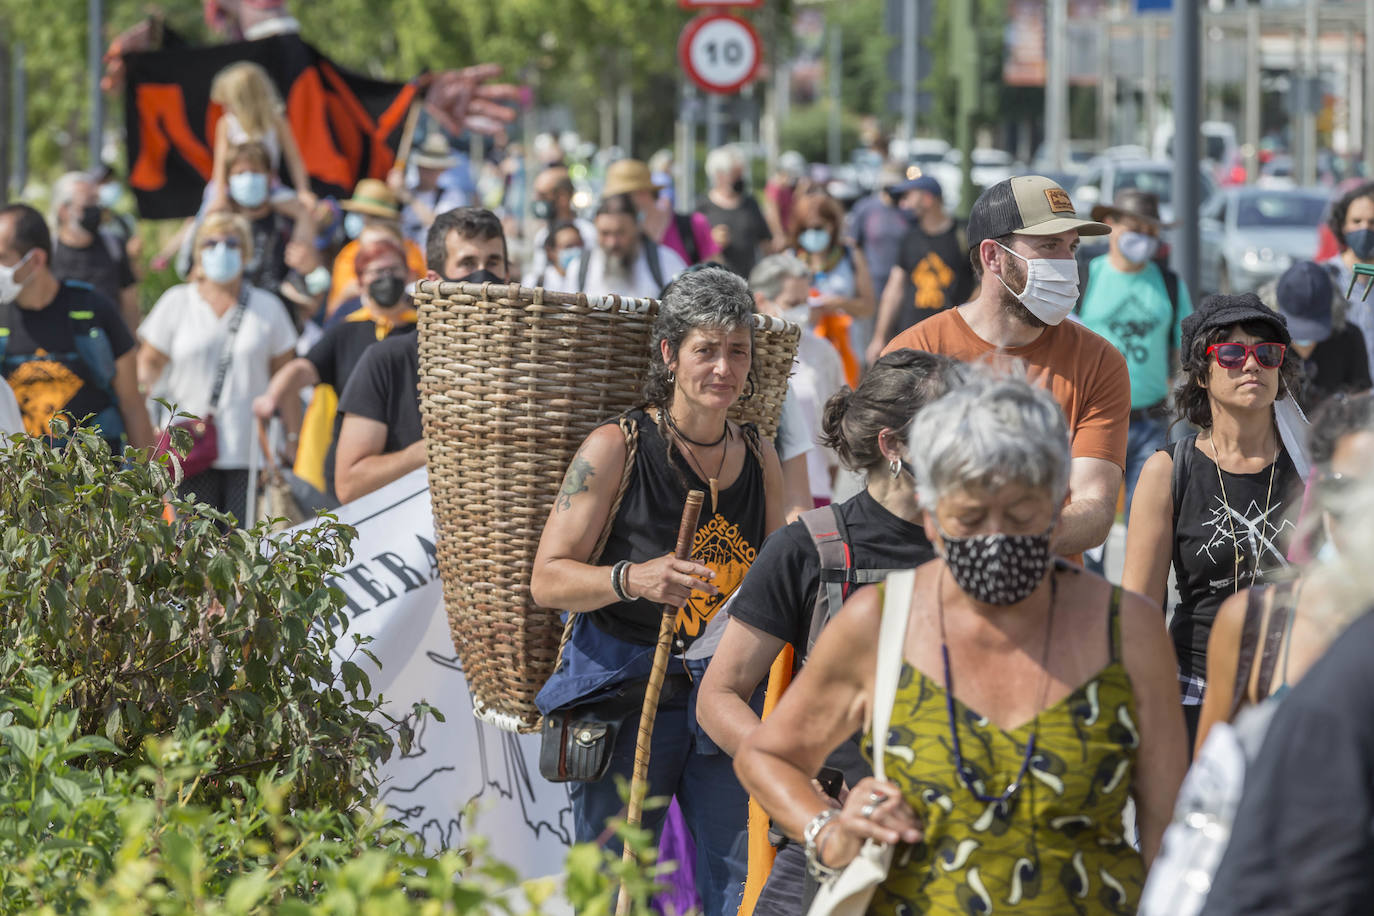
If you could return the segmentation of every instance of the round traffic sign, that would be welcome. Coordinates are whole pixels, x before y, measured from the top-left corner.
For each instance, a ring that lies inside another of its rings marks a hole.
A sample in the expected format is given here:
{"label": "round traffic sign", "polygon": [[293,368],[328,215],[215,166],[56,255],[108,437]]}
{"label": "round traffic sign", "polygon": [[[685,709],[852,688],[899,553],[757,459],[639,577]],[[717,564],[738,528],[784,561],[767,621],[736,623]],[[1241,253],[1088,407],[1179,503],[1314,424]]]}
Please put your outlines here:
{"label": "round traffic sign", "polygon": [[720,94],[734,93],[755,77],[761,63],[762,51],[758,34],[748,21],[732,14],[714,13],[697,16],[687,24],[680,36],[678,49],[680,62],[690,78],[705,91]]}

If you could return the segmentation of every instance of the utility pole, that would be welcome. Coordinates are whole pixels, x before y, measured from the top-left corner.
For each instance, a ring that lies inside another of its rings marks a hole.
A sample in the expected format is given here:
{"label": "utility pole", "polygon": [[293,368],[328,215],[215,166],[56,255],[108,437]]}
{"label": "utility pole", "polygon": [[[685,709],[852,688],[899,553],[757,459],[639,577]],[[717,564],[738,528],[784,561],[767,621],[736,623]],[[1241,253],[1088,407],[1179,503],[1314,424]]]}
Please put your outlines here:
{"label": "utility pole", "polygon": [[633,131],[633,96],[631,88],[628,82],[623,82],[617,92],[617,143],[625,157],[632,157]]}
{"label": "utility pole", "polygon": [[829,163],[833,166],[842,163],[842,103],[841,96],[842,36],[839,26],[832,23],[827,25],[829,36],[829,58],[828,67],[829,97],[828,140],[827,147]]}
{"label": "utility pole", "polygon": [[1260,24],[1258,7],[1252,5],[1246,9],[1246,72],[1244,114],[1244,146],[1247,152],[1245,162],[1246,182],[1252,185],[1257,181],[1259,171],[1260,117]]}
{"label": "utility pole", "polygon": [[104,123],[104,100],[100,84],[103,61],[103,0],[88,0],[88,86],[90,105],[89,165],[92,173],[100,168],[102,158]]}
{"label": "utility pole", "polygon": [[961,218],[966,219],[974,201],[975,189],[971,176],[973,144],[972,119],[977,106],[978,82],[978,57],[971,2],[952,3],[951,18],[951,43],[958,87],[956,103],[956,143],[961,152],[962,178],[958,212]]}
{"label": "utility pole", "polygon": [[1301,81],[1302,90],[1300,94],[1303,159],[1301,165],[1301,181],[1304,186],[1310,186],[1316,183],[1317,171],[1317,148],[1316,109],[1319,81],[1319,66],[1317,56],[1318,0],[1307,0],[1305,11],[1305,64],[1302,68],[1304,77]]}
{"label": "utility pole", "polygon": [[1363,110],[1363,155],[1367,176],[1374,175],[1374,0],[1365,0],[1365,20],[1363,57],[1365,82]]}
{"label": "utility pole", "polygon": [[27,152],[27,94],[25,60],[25,46],[21,44],[14,44],[11,50],[13,76],[11,81],[12,99],[10,110],[11,118],[12,167],[11,178],[16,197],[22,197],[28,180],[27,169],[28,165]]}
{"label": "utility pole", "polygon": [[1153,18],[1145,16],[1138,18],[1144,35],[1143,50],[1144,57],[1143,64],[1143,93],[1145,108],[1146,137],[1142,145],[1153,151],[1154,138],[1158,124],[1158,64],[1157,31]]}
{"label": "utility pole", "polygon": [[1066,55],[1067,45],[1067,0],[1049,0],[1047,22],[1046,70],[1045,95],[1045,143],[1054,170],[1063,171],[1068,130],[1068,92]]}
{"label": "utility pole", "polygon": [[691,85],[684,80],[679,103],[679,119],[677,127],[677,148],[675,156],[675,179],[676,205],[678,210],[690,212],[695,206],[696,150],[695,92]]}
{"label": "utility pole", "polygon": [[918,51],[918,0],[903,0],[902,13],[901,104],[901,136],[910,156],[910,143],[917,133]]}
{"label": "utility pole", "polygon": [[10,120],[10,92],[11,66],[8,42],[0,38],[0,206],[8,205],[10,198],[11,133],[6,127]]}
{"label": "utility pole", "polygon": [[1175,267],[1189,290],[1198,290],[1199,203],[1200,177],[1197,164],[1200,160],[1199,86],[1200,82],[1200,11],[1196,3],[1178,2],[1174,6],[1174,24],[1175,54],[1173,87],[1174,127],[1174,162],[1179,166],[1174,170],[1175,232],[1174,250]]}
{"label": "utility pole", "polygon": [[1112,67],[1111,46],[1112,30],[1110,21],[1103,20],[1099,26],[1098,69],[1099,84],[1098,107],[1098,142],[1100,147],[1105,149],[1113,144],[1110,125],[1114,122],[1117,85]]}

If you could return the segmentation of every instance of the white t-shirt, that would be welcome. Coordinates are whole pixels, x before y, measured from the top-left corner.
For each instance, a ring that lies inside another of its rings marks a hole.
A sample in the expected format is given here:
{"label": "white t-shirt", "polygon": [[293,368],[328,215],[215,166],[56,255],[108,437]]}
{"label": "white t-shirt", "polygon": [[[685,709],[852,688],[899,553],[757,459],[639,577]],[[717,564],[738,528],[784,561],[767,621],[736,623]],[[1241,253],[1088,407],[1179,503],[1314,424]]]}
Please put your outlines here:
{"label": "white t-shirt", "polygon": [[[215,376],[236,305],[219,317],[191,283],[172,287],[160,298],[138,329],[139,338],[171,359],[151,394],[165,399],[182,412],[197,416],[208,415]],[[293,351],[298,335],[278,297],[265,291],[251,287],[245,313],[234,340],[233,350],[218,407],[214,411],[220,455],[213,467],[224,469],[240,469],[248,466],[249,448],[256,442],[252,400],[268,388],[271,358]]]}
{"label": "white t-shirt", "polygon": [[[837,350],[828,340],[816,336],[810,328],[804,328],[799,343],[794,369],[790,382],[802,409],[810,419],[814,429],[822,429],[825,404],[834,393],[846,384],[842,363]],[[818,445],[807,454],[808,471],[813,497],[831,499],[831,470],[838,462],[833,450]]]}
{"label": "white t-shirt", "polygon": [[681,256],[671,249],[661,244],[657,246],[662,284],[657,283],[649,266],[646,250],[641,243],[640,253],[633,266],[629,283],[610,284],[604,277],[605,255],[598,246],[588,249],[568,266],[568,276],[572,286],[576,286],[577,279],[581,274],[581,258],[590,257],[584,288],[578,291],[593,296],[600,296],[613,294],[630,297],[656,298],[662,293],[662,288],[688,267]]}
{"label": "white t-shirt", "polygon": [[8,436],[26,432],[23,421],[22,414],[12,390],[5,380],[0,377],[0,436]]}

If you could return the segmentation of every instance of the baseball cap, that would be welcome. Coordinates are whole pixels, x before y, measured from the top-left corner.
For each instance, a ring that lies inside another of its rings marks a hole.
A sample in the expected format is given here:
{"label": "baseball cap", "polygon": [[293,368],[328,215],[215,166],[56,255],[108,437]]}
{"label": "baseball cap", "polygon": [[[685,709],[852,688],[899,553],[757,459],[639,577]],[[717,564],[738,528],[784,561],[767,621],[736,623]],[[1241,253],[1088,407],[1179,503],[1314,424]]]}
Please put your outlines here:
{"label": "baseball cap", "polygon": [[889,193],[895,195],[903,195],[911,191],[922,191],[930,193],[939,199],[943,200],[943,192],[941,184],[933,177],[926,174],[897,183],[889,188]]}
{"label": "baseball cap", "polygon": [[1276,294],[1278,308],[1287,320],[1288,329],[1293,337],[1300,340],[1323,341],[1330,337],[1332,330],[1332,312],[1333,286],[1330,275],[1325,268],[1311,261],[1301,261],[1290,266],[1278,280]]}
{"label": "baseball cap", "polygon": [[1111,228],[1103,223],[1078,218],[1070,196],[1060,185],[1045,176],[1027,175],[1006,179],[987,188],[975,201],[970,212],[966,231],[970,249],[976,249],[984,240],[993,239],[1012,233],[1041,236],[1052,235],[1076,229],[1082,236],[1110,235]]}

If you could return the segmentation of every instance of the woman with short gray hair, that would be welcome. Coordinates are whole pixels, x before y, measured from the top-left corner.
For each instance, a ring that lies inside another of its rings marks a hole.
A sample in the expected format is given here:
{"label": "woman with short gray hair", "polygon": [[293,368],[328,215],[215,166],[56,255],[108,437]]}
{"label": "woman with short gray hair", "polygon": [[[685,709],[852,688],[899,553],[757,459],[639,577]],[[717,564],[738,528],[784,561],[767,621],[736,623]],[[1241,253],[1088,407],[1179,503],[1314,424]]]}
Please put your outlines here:
{"label": "woman with short gray hair", "polygon": [[[823,878],[853,860],[865,839],[902,845],[868,912],[1133,913],[1187,762],[1170,642],[1153,605],[1053,556],[1051,546],[1068,489],[1069,448],[1066,423],[1051,395],[1023,380],[982,374],[921,411],[913,425],[909,449],[927,532],[938,558],[910,573],[909,594],[888,595],[884,585],[858,592],[820,636],[803,671],[766,721],[747,737],[735,763],[742,782],[785,833],[805,841],[813,870]],[[885,701],[893,704],[884,757],[886,780],[861,780],[838,809],[824,804],[809,779],[833,748],[867,725],[868,710]],[[906,617],[895,697],[874,697],[879,635],[885,603]],[[1123,814],[1128,799],[1134,799],[1141,848],[1124,832]]]}
{"label": "woman with short gray hair", "polygon": [[[733,916],[740,906],[747,862],[747,796],[732,772],[730,759],[705,736],[690,713],[710,652],[688,652],[710,627],[725,624],[719,610],[737,589],[765,537],[782,522],[782,473],[774,449],[751,424],[737,425],[726,416],[737,400],[752,395],[753,299],[742,280],[717,266],[682,273],[665,291],[654,326],[644,405],[593,430],[572,460],[542,536],[531,577],[531,595],[539,605],[570,611],[576,618],[559,665],[536,699],[546,721],[544,736],[573,735],[577,745],[565,755],[554,752],[558,772],[544,775],[570,782],[577,842],[597,842],[623,807],[616,779],[630,779],[638,720],[664,605],[678,607],[669,666],[659,703],[649,759],[648,796],[676,796],[697,847],[696,882],[707,916]],[[682,505],[691,488],[707,492],[691,560],[677,560],[673,553]],[[666,812],[662,808],[644,812],[644,826],[657,834]],[[609,518],[609,535],[597,561],[590,559]]]}

